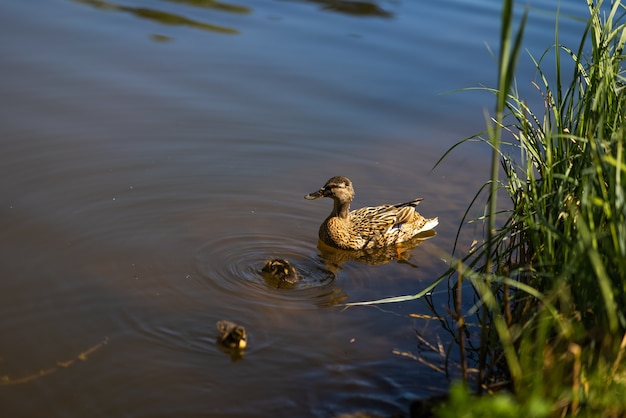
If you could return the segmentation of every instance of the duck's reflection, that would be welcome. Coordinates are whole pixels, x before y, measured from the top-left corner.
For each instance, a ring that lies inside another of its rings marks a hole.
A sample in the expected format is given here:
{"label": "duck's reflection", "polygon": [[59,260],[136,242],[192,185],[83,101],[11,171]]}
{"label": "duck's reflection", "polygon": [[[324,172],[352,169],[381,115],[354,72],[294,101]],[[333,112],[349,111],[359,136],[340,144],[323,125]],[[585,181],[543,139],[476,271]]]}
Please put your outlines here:
{"label": "duck's reflection", "polygon": [[332,280],[327,292],[320,296],[320,301],[319,306],[333,306],[342,305],[348,300],[349,296],[343,288],[335,280],[346,263],[353,262],[366,263],[372,265],[380,265],[389,263],[394,261],[407,264],[413,267],[419,267],[410,261],[412,255],[411,251],[428,239],[436,235],[436,232],[431,230],[418,235],[411,240],[398,245],[381,248],[361,250],[356,251],[352,250],[343,250],[331,247],[318,240],[318,247],[320,254],[320,262],[324,265],[323,269]]}
{"label": "duck's reflection", "polygon": [[409,261],[412,256],[411,251],[427,240],[436,235],[436,231],[430,230],[419,234],[410,240],[396,245],[379,248],[356,250],[344,250],[331,247],[318,240],[318,249],[321,255],[322,261],[328,270],[336,276],[346,262],[357,262],[366,263],[372,265],[380,265],[395,261],[399,263],[405,263],[417,268],[417,266]]}
{"label": "duck's reflection", "polygon": [[410,261],[413,250],[426,240],[436,235],[436,231],[430,230],[419,234],[412,239],[396,245],[373,249],[355,250],[343,250],[331,247],[319,240],[317,247],[319,251],[318,260],[315,267],[297,264],[283,258],[272,258],[266,261],[262,268],[257,271],[269,288],[287,290],[300,289],[298,290],[315,289],[319,290],[313,297],[317,306],[335,306],[343,303],[348,299],[348,295],[340,284],[335,280],[346,263],[351,262],[366,263],[372,265],[380,265],[389,263],[394,261],[415,267],[419,267]]}

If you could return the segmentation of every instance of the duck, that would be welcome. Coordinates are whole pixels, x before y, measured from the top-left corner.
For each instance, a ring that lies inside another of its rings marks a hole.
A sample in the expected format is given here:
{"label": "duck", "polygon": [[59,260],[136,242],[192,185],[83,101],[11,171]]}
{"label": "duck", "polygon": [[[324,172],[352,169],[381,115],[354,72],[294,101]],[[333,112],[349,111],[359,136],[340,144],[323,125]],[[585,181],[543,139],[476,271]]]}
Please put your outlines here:
{"label": "duck", "polygon": [[355,194],[352,181],[345,176],[334,176],[327,181],[323,187],[312,193],[305,195],[305,199],[312,200],[325,197],[331,198],[335,203],[329,216],[324,220],[319,229],[319,238],[323,243],[332,247],[347,250],[358,250],[380,248],[403,243],[412,239],[423,233],[433,230],[439,223],[438,218],[426,218],[416,211],[416,207],[423,198],[418,198],[404,203],[365,207],[350,211],[350,204]]}
{"label": "duck", "polygon": [[247,345],[247,333],[244,327],[228,320],[221,320],[216,323],[218,334],[217,340],[220,345],[226,348],[243,350]]}
{"label": "duck", "polygon": [[283,284],[294,284],[298,282],[299,278],[297,270],[289,261],[281,258],[275,258],[267,261],[263,267],[262,270],[263,275],[267,278],[278,282],[278,288]]}

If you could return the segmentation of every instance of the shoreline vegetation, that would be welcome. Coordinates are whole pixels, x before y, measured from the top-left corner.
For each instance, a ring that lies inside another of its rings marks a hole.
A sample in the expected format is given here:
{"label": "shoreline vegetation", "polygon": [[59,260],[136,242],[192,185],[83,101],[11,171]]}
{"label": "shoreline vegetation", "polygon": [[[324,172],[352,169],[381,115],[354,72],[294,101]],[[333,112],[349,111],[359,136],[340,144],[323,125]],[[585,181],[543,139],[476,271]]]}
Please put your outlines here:
{"label": "shoreline vegetation", "polygon": [[[470,418],[626,417],[626,149],[626,71],[624,67],[626,36],[626,5],[621,1],[586,0],[589,18],[576,48],[559,43],[559,13],[555,23],[555,42],[538,58],[531,56],[539,82],[533,83],[543,98],[543,106],[535,110],[517,91],[516,72],[528,12],[527,8],[514,29],[515,0],[503,0],[497,88],[477,88],[495,95],[495,114],[487,117],[487,130],[454,144],[435,165],[435,169],[455,148],[477,142],[488,145],[492,151],[491,176],[473,198],[460,222],[459,232],[468,221],[469,214],[481,208],[482,216],[472,221],[484,223],[485,237],[465,254],[457,255],[457,241],[453,246],[449,270],[419,293],[345,305],[349,307],[401,302],[425,298],[435,316],[453,336],[452,347],[434,347],[418,336],[419,340],[442,358],[440,367],[409,353],[394,353],[410,357],[449,375],[460,375],[447,395],[412,402],[411,417]],[[447,280],[450,299],[448,315],[439,316],[427,297],[434,289]],[[462,307],[470,292],[474,302],[469,310]]]}
{"label": "shoreline vegetation", "polygon": [[[434,409],[438,417],[626,417],[626,155],[624,151],[626,126],[626,73],[623,65],[626,36],[626,8],[620,0],[609,2],[587,0],[590,16],[579,45],[574,47],[559,44],[557,15],[554,44],[538,58],[533,58],[545,107],[532,110],[517,92],[515,75],[528,11],[524,12],[514,29],[514,0],[504,0],[501,26],[498,86],[487,90],[496,97],[495,114],[488,118],[486,132],[457,143],[442,157],[470,141],[480,140],[493,150],[491,177],[474,198],[466,214],[484,198],[487,202],[484,210],[485,238],[467,254],[453,261],[447,276],[454,304],[455,340],[461,355],[462,381],[453,385],[447,401]],[[461,289],[472,288],[475,304],[468,312],[460,312]],[[479,323],[468,330],[470,321]],[[505,205],[497,199],[509,200]]]}

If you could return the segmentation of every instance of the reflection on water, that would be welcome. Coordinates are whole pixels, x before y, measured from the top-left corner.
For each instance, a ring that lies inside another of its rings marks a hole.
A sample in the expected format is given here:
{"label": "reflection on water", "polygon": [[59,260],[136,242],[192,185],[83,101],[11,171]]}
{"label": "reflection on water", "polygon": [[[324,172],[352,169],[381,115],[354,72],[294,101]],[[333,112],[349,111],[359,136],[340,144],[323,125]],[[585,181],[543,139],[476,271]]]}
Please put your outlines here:
{"label": "reflection on water", "polygon": [[233,349],[231,348],[225,347],[222,345],[217,341],[216,340],[216,344],[219,350],[230,358],[232,362],[235,362],[243,360],[245,354],[244,350]]}
{"label": "reflection on water", "polygon": [[41,379],[48,375],[58,372],[62,369],[74,366],[80,361],[86,361],[89,357],[108,343],[108,338],[105,338],[104,340],[88,348],[72,358],[66,358],[62,360],[57,360],[54,365],[50,365],[49,367],[43,368],[24,376],[15,376],[3,375],[0,381],[0,386],[11,385],[20,385],[32,382],[36,380]]}
{"label": "reflection on water", "polygon": [[165,35],[157,34],[153,34],[149,36],[153,41],[158,42],[165,43],[169,42],[173,40],[172,38]]}
{"label": "reflection on water", "polygon": [[251,13],[251,9],[249,7],[231,4],[223,2],[212,0],[165,0],[172,3],[178,3],[200,8],[208,9],[227,12],[231,13],[242,14],[246,14]]}
{"label": "reflection on water", "polygon": [[[156,9],[149,8],[124,6],[103,0],[71,0],[75,2],[91,6],[98,9],[106,11],[115,11],[129,13],[137,17],[154,21],[161,24],[168,25],[186,26],[198,29],[226,34],[237,34],[240,32],[235,29],[199,21],[175,14]],[[182,0],[169,0],[169,1],[191,5],[198,7],[213,8],[217,10],[233,13],[249,13],[248,8],[237,6],[230,6],[220,2],[204,1]]]}
{"label": "reflection on water", "polygon": [[327,0],[305,0],[308,2],[320,5],[323,10],[333,11],[354,16],[369,17],[373,16],[378,17],[389,18],[393,17],[393,13],[383,9],[374,2],[364,1]]}
{"label": "reflection on water", "polygon": [[[225,34],[240,34],[237,29],[192,19],[182,15],[153,8],[126,6],[104,0],[71,0],[75,2],[90,6],[103,11],[114,11],[132,14],[136,17],[153,21],[165,25],[186,26],[207,31]],[[334,0],[306,0],[306,1],[320,5],[322,9],[362,17],[376,17],[391,18],[393,14],[383,9],[374,3],[370,2]],[[187,6],[243,15],[251,13],[252,9],[246,6],[237,5],[213,0],[165,0],[168,2]],[[158,42],[168,41],[170,38],[157,35],[152,35],[153,39]]]}
{"label": "reflection on water", "polygon": [[336,275],[346,262],[359,262],[374,265],[386,264],[395,260],[399,263],[404,263],[414,267],[418,267],[409,261],[413,255],[412,251],[425,241],[435,236],[437,232],[430,230],[419,234],[411,239],[402,243],[385,247],[357,250],[344,250],[331,247],[318,240],[318,248],[327,267],[331,271]]}

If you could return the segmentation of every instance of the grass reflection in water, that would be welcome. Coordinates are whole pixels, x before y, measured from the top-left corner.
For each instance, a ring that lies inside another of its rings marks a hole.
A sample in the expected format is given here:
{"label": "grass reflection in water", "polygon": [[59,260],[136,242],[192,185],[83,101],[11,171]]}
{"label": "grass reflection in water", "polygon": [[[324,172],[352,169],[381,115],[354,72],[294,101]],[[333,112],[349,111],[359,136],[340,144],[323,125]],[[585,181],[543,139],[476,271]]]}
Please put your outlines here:
{"label": "grass reflection in water", "polygon": [[[211,24],[188,18],[181,15],[150,8],[134,7],[124,6],[102,0],[73,0],[75,2],[91,6],[98,9],[108,11],[115,11],[129,13],[137,17],[154,21],[161,24],[168,25],[185,26],[208,31],[226,34],[239,34],[237,29]],[[197,5],[196,3],[207,3],[207,8],[209,4],[213,4],[215,9],[232,12],[241,13],[247,13],[249,9],[238,6],[231,6],[227,7],[223,3],[211,2],[202,2],[187,0],[174,1],[174,2]]]}

